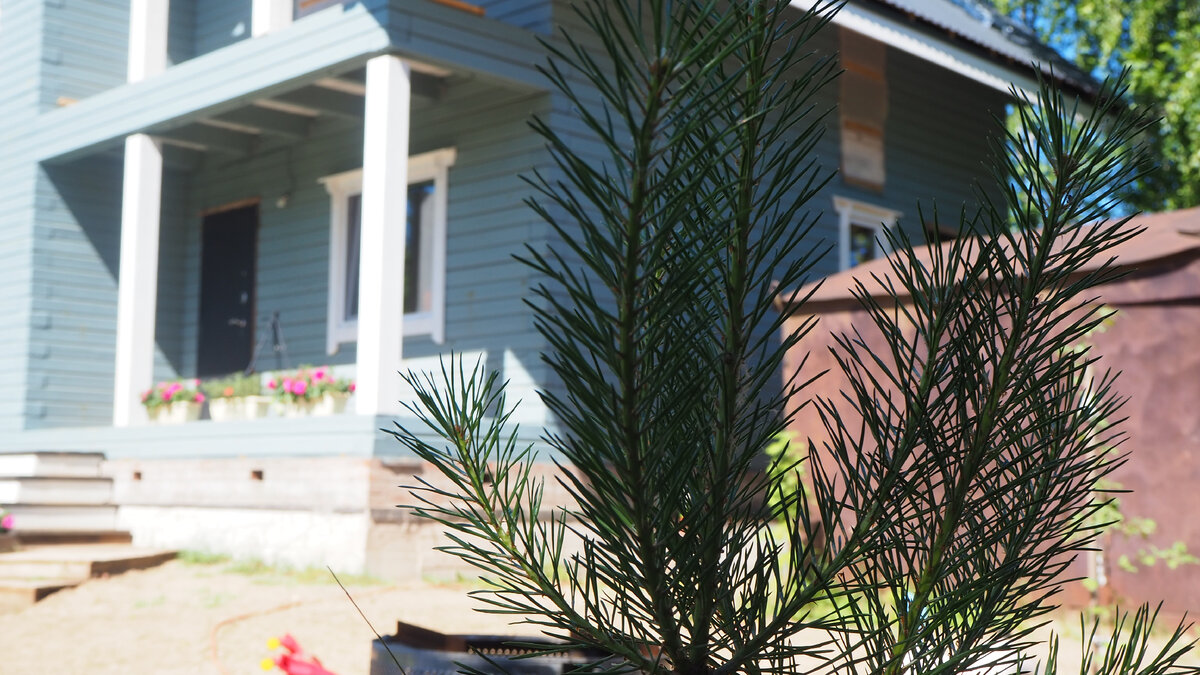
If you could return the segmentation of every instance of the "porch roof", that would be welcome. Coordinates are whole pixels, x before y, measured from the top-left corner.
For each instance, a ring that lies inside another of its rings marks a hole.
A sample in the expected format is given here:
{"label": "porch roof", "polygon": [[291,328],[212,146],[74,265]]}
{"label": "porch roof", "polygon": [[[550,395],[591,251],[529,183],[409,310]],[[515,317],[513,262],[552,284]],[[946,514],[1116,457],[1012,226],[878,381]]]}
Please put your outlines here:
{"label": "porch roof", "polygon": [[347,6],[344,12],[317,13],[279,32],[240,42],[174,66],[158,76],[115,88],[39,116],[29,140],[38,161],[61,162],[119,147],[126,135],[143,133],[160,138],[177,152],[200,151],[236,155],[246,154],[259,134],[297,139],[305,137],[313,117],[324,115],[362,118],[364,63],[378,54],[393,53],[411,61],[415,96],[435,99],[449,78],[460,72],[494,79],[517,90],[542,91],[547,84],[534,65],[542,54],[531,31],[429,2],[375,0]]}

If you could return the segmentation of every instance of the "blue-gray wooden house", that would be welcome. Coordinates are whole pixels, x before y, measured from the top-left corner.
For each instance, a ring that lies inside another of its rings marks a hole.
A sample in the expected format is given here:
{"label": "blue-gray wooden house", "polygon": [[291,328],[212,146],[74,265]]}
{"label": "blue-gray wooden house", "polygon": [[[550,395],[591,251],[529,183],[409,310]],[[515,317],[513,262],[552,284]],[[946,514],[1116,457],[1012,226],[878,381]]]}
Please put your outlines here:
{"label": "blue-gray wooden house", "polygon": [[[163,545],[213,548],[302,564],[333,559],[337,566],[386,573],[428,565],[394,553],[408,522],[396,513],[393,486],[417,466],[379,428],[404,415],[398,368],[430,368],[448,351],[479,357],[511,383],[510,397],[523,400],[517,417],[532,439],[553,423],[535,392],[554,385],[538,355],[545,346],[523,301],[539,280],[511,256],[525,246],[552,247],[549,231],[521,201],[530,191],[518,175],[553,168],[543,145],[526,124],[534,113],[570,135],[576,119],[535,68],[545,59],[537,40],[580,25],[565,0],[0,0],[0,419],[0,450],[103,451],[115,490],[97,526],[131,529],[136,540]],[[956,207],[967,199],[1009,100],[1009,86],[1030,89],[1053,62],[1061,85],[1086,92],[1091,85],[1006,21],[946,0],[852,0],[820,38],[820,49],[841,54],[845,76],[824,95],[840,105],[818,150],[828,166],[843,169],[814,205],[825,211],[815,234],[836,245],[825,272],[877,255],[880,227],[919,227],[914,216],[918,198]],[[149,426],[137,397],[157,380],[221,375],[244,368],[257,350],[257,369],[327,363],[358,379],[358,391],[346,415]],[[273,316],[287,349],[277,352]]]}

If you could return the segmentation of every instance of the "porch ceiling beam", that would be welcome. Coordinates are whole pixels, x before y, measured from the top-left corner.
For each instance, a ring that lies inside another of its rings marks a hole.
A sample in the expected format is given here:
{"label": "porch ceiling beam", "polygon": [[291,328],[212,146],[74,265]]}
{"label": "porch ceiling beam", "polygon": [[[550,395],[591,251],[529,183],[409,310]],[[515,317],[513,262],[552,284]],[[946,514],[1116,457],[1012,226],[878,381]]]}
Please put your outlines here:
{"label": "porch ceiling beam", "polygon": [[157,135],[163,142],[198,148],[233,156],[244,156],[249,154],[256,140],[253,135],[216,127],[200,125],[193,125]]}
{"label": "porch ceiling beam", "polygon": [[366,92],[366,88],[365,83],[342,78],[324,78],[316,82],[315,85],[322,88],[358,96],[365,96]]}
{"label": "porch ceiling beam", "polygon": [[[410,81],[412,95],[436,100],[441,98],[447,86],[447,77],[420,72],[410,68]],[[327,78],[317,81],[315,85],[321,88],[364,97],[366,93],[365,79],[358,79],[353,76],[358,73],[353,73],[335,78]]]}
{"label": "porch ceiling beam", "polygon": [[257,131],[263,134],[282,137],[293,140],[303,139],[309,135],[311,118],[256,106],[249,106],[211,117],[211,122],[217,124],[226,123]]}
{"label": "porch ceiling beam", "polygon": [[361,96],[319,87],[308,87],[289,92],[273,97],[272,100],[315,110],[325,114],[359,120],[363,118],[364,110],[364,102]]}

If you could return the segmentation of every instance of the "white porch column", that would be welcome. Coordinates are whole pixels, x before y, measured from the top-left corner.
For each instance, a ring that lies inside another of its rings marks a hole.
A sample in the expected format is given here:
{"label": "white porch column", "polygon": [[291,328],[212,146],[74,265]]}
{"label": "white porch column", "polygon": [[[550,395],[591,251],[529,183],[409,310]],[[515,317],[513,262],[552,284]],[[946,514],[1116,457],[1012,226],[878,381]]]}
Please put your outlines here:
{"label": "white porch column", "polygon": [[285,28],[292,23],[293,13],[293,0],[253,0],[251,18],[251,35],[256,37]]}
{"label": "white porch column", "polygon": [[396,56],[382,55],[367,62],[361,209],[360,260],[357,353],[357,413],[364,415],[397,413],[401,408],[398,401],[401,389],[398,373],[401,365],[407,206],[407,171],[409,140],[411,87],[409,66]]}
{"label": "white porch column", "polygon": [[[115,362],[113,422],[115,426],[128,426],[145,420],[145,411],[139,400],[140,393],[153,385],[153,376],[162,168],[162,153],[158,142],[145,135],[135,134],[126,138],[125,147]],[[131,0],[129,46],[127,80],[136,82],[162,72],[167,65],[167,35],[169,4],[167,0]]]}
{"label": "white porch column", "polygon": [[145,135],[137,134],[126,138],[122,210],[117,319],[117,338],[114,389],[114,426],[127,426],[144,421],[147,415],[139,400],[140,393],[152,387],[154,357],[162,167],[162,154],[158,142]]}
{"label": "white porch column", "polygon": [[130,0],[130,28],[128,54],[127,82],[137,82],[164,71],[167,64],[167,55],[169,0]]}

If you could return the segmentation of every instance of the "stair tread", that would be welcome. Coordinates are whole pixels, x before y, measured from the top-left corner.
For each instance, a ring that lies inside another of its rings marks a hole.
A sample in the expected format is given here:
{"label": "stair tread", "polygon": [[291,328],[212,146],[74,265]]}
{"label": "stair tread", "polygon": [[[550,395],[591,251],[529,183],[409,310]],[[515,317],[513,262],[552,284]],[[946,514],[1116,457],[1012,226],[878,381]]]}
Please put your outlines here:
{"label": "stair tread", "polygon": [[64,588],[76,586],[87,580],[85,578],[69,577],[25,578],[8,578],[0,576],[0,591],[7,590],[31,590],[47,588]]}

